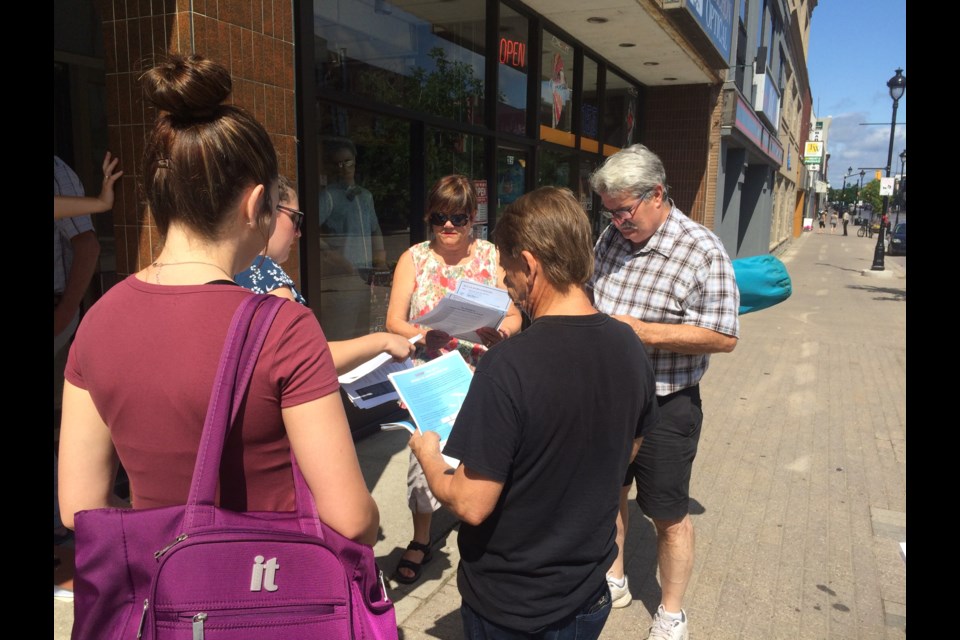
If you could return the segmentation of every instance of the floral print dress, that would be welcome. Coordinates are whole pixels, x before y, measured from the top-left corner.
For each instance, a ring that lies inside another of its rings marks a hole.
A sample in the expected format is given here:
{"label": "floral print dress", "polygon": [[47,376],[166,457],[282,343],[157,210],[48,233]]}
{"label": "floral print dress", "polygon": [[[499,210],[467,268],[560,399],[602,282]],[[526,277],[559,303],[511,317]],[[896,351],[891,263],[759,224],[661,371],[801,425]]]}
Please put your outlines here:
{"label": "floral print dress", "polygon": [[264,294],[283,286],[289,287],[292,291],[295,300],[301,304],[306,305],[306,300],[296,288],[295,283],[279,264],[269,257],[265,256],[257,256],[249,268],[243,272],[235,276],[235,281],[242,286],[260,294]]}
{"label": "floral print dress", "polygon": [[[466,264],[456,265],[448,265],[431,250],[429,240],[410,247],[415,269],[415,283],[410,304],[409,321],[417,327],[416,319],[430,311],[449,293],[455,293],[460,280],[468,280],[492,286],[497,286],[497,274],[498,258],[495,246],[490,241],[474,239],[472,257]],[[441,351],[446,352],[458,350],[468,364],[475,366],[480,358],[487,350],[484,345],[453,337]],[[413,358],[415,364],[421,364],[437,354],[428,355],[424,347],[418,346]]]}

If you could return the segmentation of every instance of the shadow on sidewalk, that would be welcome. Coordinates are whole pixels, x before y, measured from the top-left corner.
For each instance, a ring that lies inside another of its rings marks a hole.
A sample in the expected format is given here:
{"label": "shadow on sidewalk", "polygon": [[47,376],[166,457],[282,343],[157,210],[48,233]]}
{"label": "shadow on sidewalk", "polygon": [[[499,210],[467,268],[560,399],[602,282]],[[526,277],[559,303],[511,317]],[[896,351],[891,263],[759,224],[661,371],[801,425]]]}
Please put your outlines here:
{"label": "shadow on sidewalk", "polygon": [[886,301],[905,302],[907,296],[906,287],[900,288],[872,286],[870,285],[849,285],[848,288],[877,294],[873,299],[879,301]]}

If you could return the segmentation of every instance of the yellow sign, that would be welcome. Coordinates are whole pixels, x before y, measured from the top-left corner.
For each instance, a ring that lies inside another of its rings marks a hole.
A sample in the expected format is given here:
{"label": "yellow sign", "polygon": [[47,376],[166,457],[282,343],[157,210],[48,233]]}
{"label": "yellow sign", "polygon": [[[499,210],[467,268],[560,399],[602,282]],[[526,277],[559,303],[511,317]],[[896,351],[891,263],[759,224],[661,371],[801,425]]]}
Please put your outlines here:
{"label": "yellow sign", "polygon": [[875,177],[876,180],[881,180],[882,176],[882,174],[881,170],[876,170]]}
{"label": "yellow sign", "polygon": [[805,143],[804,154],[804,164],[818,164],[821,162],[823,151],[823,141],[808,141]]}

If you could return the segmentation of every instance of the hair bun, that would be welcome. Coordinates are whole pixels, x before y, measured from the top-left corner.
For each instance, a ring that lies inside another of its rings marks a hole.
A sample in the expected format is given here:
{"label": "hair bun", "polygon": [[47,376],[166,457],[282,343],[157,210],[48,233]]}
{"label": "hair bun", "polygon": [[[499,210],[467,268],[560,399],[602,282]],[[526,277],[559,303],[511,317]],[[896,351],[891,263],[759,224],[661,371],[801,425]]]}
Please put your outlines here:
{"label": "hair bun", "polygon": [[169,113],[174,118],[187,120],[208,119],[215,115],[219,107],[230,94],[232,89],[232,81],[228,70],[220,64],[197,54],[186,57],[173,54],[165,61],[160,63],[142,75],[141,80],[146,100],[160,111]]}

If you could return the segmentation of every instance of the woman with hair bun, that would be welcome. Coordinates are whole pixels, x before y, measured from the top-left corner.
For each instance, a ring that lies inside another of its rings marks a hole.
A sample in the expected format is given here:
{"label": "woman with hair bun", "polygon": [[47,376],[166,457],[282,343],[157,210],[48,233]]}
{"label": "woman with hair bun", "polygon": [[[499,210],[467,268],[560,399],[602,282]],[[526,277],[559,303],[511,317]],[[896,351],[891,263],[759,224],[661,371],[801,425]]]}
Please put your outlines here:
{"label": "woman with hair bun", "polygon": [[[230,321],[241,300],[253,294],[233,281],[266,246],[275,225],[278,208],[278,162],[267,130],[243,109],[225,102],[231,91],[231,79],[225,67],[201,56],[174,57],[146,72],[141,79],[147,102],[158,110],[158,119],[146,142],[142,172],[147,207],[163,240],[157,259],[110,289],[85,315],[72,345],[66,370],[59,458],[60,502],[64,523],[72,528],[76,511],[113,506],[128,507],[112,491],[119,459],[129,476],[133,509],[186,503],[210,392]],[[314,498],[321,519],[344,536],[371,545],[376,541],[380,515],[362,476],[339,393],[337,376],[325,336],[311,310],[301,304],[283,304],[268,334],[253,373],[248,395],[226,442],[220,474],[219,506],[238,511],[292,511],[295,504],[290,455],[292,449]]]}

